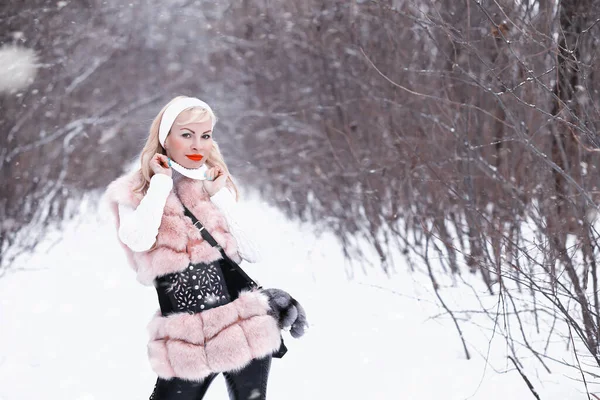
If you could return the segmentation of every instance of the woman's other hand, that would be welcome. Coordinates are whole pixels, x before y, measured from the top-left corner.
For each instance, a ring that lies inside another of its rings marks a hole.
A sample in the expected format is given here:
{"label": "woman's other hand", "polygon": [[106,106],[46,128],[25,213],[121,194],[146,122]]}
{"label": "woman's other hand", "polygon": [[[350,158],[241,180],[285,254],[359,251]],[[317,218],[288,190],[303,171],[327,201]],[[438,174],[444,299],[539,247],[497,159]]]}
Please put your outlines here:
{"label": "woman's other hand", "polygon": [[228,175],[222,171],[220,167],[216,166],[209,168],[206,172],[206,180],[204,180],[204,187],[210,196],[214,195],[221,189],[225,186],[227,179]]}
{"label": "woman's other hand", "polygon": [[169,162],[168,157],[162,154],[156,153],[152,158],[149,163],[150,167],[154,174],[164,174],[172,178],[172,170],[168,163]]}

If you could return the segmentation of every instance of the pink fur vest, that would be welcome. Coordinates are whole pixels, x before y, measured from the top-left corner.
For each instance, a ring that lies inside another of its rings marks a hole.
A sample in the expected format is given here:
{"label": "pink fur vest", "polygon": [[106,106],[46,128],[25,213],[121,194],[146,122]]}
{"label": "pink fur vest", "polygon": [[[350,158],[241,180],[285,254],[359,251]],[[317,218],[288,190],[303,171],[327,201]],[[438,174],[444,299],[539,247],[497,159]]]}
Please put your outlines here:
{"label": "pink fur vest", "polygon": [[[167,199],[155,247],[147,252],[134,252],[128,247],[121,243],[126,253],[130,265],[136,271],[138,281],[145,285],[151,285],[156,277],[183,270],[191,263],[203,262],[208,263],[221,258],[220,252],[204,240],[198,230],[184,214],[182,203],[193,213],[222,247],[230,258],[239,263],[241,259],[237,251],[237,244],[234,237],[228,232],[228,228],[225,218],[214,204],[210,200],[208,193],[204,190],[202,182],[184,177],[175,184]],[[116,219],[117,231],[119,226],[118,213],[118,205],[123,204],[136,209],[144,195],[133,191],[143,178],[140,172],[131,174],[125,175],[112,182],[108,187],[105,195]]]}
{"label": "pink fur vest", "polygon": [[[242,292],[239,297],[230,303],[195,314],[177,313],[164,317],[159,310],[148,325],[150,340],[148,344],[148,355],[152,369],[160,378],[167,379],[175,377],[191,380],[200,380],[213,373],[240,370],[254,358],[259,358],[275,353],[281,346],[281,336],[277,320],[268,313],[270,309],[267,296],[259,290]],[[138,281],[146,285],[151,285],[156,277],[183,270],[191,263],[211,262],[221,258],[220,252],[203,240],[198,230],[184,214],[182,203],[193,213],[234,261],[240,262],[235,239],[229,232],[225,219],[211,201],[201,182],[184,177],[177,182],[167,199],[155,247],[145,252],[134,252],[122,243],[130,265],[136,271]],[[116,218],[116,225],[118,230],[118,204],[124,204],[136,209],[144,195],[132,191],[143,179],[140,173],[124,175],[112,182],[104,195]]]}
{"label": "pink fur vest", "polygon": [[237,299],[230,303],[195,314],[180,313],[162,317],[159,311],[148,325],[151,340],[148,344],[148,355],[152,369],[163,379],[175,377],[191,380],[201,380],[212,373],[240,370],[252,360],[272,354],[278,350],[281,344],[280,331],[276,319],[267,314],[269,308],[267,296],[259,291],[241,292]]}

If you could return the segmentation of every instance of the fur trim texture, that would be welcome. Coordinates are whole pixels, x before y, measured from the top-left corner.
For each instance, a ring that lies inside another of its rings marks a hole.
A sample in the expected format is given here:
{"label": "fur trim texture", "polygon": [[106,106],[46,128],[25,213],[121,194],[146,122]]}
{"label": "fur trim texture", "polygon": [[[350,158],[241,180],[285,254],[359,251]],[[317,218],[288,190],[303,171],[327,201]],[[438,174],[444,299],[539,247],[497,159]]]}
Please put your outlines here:
{"label": "fur trim texture", "polygon": [[282,329],[290,328],[291,337],[298,338],[304,335],[305,331],[308,327],[306,316],[304,309],[297,300],[293,298],[290,294],[283,290],[274,288],[270,288],[266,289],[263,289],[263,293],[268,297],[271,310],[269,314],[274,316],[278,320],[279,326]]}
{"label": "fur trim texture", "polygon": [[[225,218],[215,205],[210,201],[210,197],[203,187],[203,182],[183,177],[175,185],[167,199],[158,233],[155,248],[144,252],[134,252],[122,243],[121,244],[126,253],[130,265],[137,273],[137,280],[145,285],[151,285],[156,277],[183,270],[191,263],[209,263],[221,258],[220,252],[204,240],[199,231],[184,213],[183,203],[207,229],[233,261],[241,262],[235,238],[230,234]],[[120,203],[136,209],[144,196],[132,190],[144,179],[139,171],[119,177],[109,185],[104,197],[115,217],[117,232],[119,227],[118,208]]]}
{"label": "fur trim texture", "polygon": [[148,356],[153,370],[160,378],[169,379],[174,377],[198,381],[213,373],[241,370],[252,360],[272,354],[279,349],[281,342],[280,330],[276,321],[269,313],[270,309],[268,297],[259,291],[243,291],[233,302],[195,314],[179,313],[164,317],[158,312],[147,327],[151,338],[148,344]]}

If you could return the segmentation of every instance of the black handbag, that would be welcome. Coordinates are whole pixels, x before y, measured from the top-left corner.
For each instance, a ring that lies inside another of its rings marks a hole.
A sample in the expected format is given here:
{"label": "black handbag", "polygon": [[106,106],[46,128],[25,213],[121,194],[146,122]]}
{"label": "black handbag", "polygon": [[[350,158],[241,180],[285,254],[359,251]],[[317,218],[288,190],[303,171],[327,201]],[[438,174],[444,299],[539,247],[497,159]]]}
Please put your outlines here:
{"label": "black handbag", "polygon": [[[263,288],[256,281],[252,280],[238,264],[227,255],[223,249],[195,216],[191,212],[184,204],[184,214],[191,219],[194,225],[198,228],[203,239],[207,241],[212,246],[217,248],[222,256],[221,265],[226,286],[232,301],[236,299],[242,290],[259,290]],[[275,358],[281,358],[288,351],[281,336],[281,345],[278,351],[272,355]]]}

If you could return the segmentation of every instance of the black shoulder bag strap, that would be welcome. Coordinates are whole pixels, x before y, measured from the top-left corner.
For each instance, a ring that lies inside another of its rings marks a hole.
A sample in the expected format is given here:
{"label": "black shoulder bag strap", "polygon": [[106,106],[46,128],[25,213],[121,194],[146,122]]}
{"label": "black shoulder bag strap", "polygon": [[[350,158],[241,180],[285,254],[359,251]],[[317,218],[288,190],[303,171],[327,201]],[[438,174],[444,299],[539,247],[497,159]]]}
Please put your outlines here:
{"label": "black shoulder bag strap", "polygon": [[244,272],[240,266],[227,255],[223,249],[195,216],[191,212],[184,204],[184,209],[185,215],[191,219],[193,223],[199,230],[202,237],[212,246],[217,248],[220,252],[227,265],[224,274],[233,297],[237,297],[237,292],[242,289],[258,289],[262,288],[258,283],[253,280]]}

